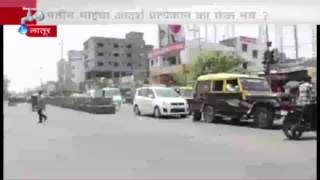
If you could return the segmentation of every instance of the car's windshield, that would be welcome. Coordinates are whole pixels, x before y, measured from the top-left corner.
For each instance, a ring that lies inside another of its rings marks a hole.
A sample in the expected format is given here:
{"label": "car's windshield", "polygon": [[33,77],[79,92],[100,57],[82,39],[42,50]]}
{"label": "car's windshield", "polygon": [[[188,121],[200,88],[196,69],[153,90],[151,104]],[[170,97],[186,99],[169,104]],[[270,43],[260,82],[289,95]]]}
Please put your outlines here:
{"label": "car's windshield", "polygon": [[266,80],[260,79],[241,79],[243,89],[249,91],[270,91],[270,88]]}
{"label": "car's windshield", "polygon": [[155,92],[158,97],[163,97],[167,98],[174,97],[179,97],[180,95],[173,90],[169,88],[161,88],[159,89],[155,89]]}
{"label": "car's windshield", "polygon": [[185,90],[182,90],[181,92],[181,96],[186,97],[193,97],[193,90],[189,89]]}
{"label": "car's windshield", "polygon": [[105,92],[105,96],[120,96],[121,94],[119,89],[107,89],[109,90],[104,90]]}

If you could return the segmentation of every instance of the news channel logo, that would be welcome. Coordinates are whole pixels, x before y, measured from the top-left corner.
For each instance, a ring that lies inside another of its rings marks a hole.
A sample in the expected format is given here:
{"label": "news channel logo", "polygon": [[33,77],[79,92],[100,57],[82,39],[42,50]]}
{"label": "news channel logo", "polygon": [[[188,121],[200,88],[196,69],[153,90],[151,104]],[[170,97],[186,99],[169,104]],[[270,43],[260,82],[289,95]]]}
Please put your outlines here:
{"label": "news channel logo", "polygon": [[26,16],[22,18],[21,19],[21,25],[18,30],[19,33],[24,35],[28,32],[28,28],[26,24],[27,22],[31,22],[35,20],[38,22],[39,21],[45,20],[44,19],[45,17],[43,12],[41,11],[39,11],[35,12],[32,16],[31,9],[32,8],[27,8],[28,11]]}

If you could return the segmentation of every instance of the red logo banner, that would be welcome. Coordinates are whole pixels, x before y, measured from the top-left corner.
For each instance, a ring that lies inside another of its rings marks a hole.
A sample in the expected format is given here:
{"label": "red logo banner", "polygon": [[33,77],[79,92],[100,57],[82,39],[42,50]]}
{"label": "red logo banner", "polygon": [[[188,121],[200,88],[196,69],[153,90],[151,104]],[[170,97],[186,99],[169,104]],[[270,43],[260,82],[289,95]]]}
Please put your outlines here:
{"label": "red logo banner", "polygon": [[57,26],[52,26],[36,25],[29,25],[27,26],[28,28],[28,32],[25,34],[29,37],[57,37]]}

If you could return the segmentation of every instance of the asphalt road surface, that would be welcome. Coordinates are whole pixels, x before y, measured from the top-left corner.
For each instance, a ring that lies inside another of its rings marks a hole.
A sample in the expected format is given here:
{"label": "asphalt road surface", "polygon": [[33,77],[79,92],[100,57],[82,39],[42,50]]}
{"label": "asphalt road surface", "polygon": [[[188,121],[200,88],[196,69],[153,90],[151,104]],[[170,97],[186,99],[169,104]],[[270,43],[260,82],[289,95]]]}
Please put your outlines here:
{"label": "asphalt road surface", "polygon": [[306,133],[303,140],[295,141],[287,140],[279,127],[271,130],[266,130],[251,128],[249,124],[245,122],[238,126],[232,125],[227,122],[218,124],[195,123],[189,118],[185,119],[175,118],[155,119],[151,117],[137,116],[133,115],[131,106],[125,105],[114,115],[97,115],[51,106],[47,106],[48,123],[37,124],[37,114],[31,112],[30,104],[20,104],[14,107],[8,107],[4,103],[4,178],[9,179],[141,179],[149,179],[153,178],[160,179],[234,179],[316,179],[316,133]]}

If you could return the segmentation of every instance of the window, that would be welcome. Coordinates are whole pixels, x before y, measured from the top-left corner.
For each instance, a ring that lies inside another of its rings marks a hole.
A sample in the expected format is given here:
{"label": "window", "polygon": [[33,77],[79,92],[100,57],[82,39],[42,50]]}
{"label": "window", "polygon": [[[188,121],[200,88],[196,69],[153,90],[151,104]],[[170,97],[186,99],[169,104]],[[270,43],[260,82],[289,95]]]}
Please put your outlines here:
{"label": "window", "polygon": [[199,81],[197,85],[197,94],[201,94],[209,92],[210,88],[210,81]]}
{"label": "window", "polygon": [[84,58],[87,59],[88,59],[88,55],[84,55]]}
{"label": "window", "polygon": [[88,48],[88,42],[84,43],[84,49],[87,50]]}
{"label": "window", "polygon": [[119,53],[114,53],[113,55],[114,57],[118,57],[119,55]]}
{"label": "window", "polygon": [[116,62],[117,63],[114,63],[115,68],[116,67],[120,65]]}
{"label": "window", "polygon": [[87,59],[84,63],[85,68],[88,68],[89,66],[89,61]]}
{"label": "window", "polygon": [[97,56],[104,56],[104,53],[100,52],[96,53],[99,55]]}
{"label": "window", "polygon": [[213,91],[222,91],[223,89],[223,81],[222,80],[220,81],[215,81],[213,84]]}
{"label": "window", "polygon": [[97,43],[97,47],[100,48],[104,47],[104,44],[102,43]]}
{"label": "window", "polygon": [[147,89],[140,89],[138,92],[138,96],[145,96],[146,97],[148,92]]}
{"label": "window", "polygon": [[129,53],[128,52],[127,57],[131,57],[131,54]]}
{"label": "window", "polygon": [[226,81],[227,87],[227,91],[232,92],[239,92],[240,88],[239,90],[239,87],[237,79],[232,79],[234,80],[228,80]]}
{"label": "window", "polygon": [[258,59],[258,50],[253,50],[252,53],[252,57],[256,59],[257,57]]}
{"label": "window", "polygon": [[98,64],[97,62],[98,66],[103,66],[105,64],[102,62],[98,62]]}
{"label": "window", "polygon": [[75,68],[75,66],[72,66],[73,71]]}
{"label": "window", "polygon": [[133,46],[130,44],[129,44],[125,47],[130,48]]}
{"label": "window", "polygon": [[115,48],[119,48],[119,45],[115,43],[113,46]]}
{"label": "window", "polygon": [[155,98],[155,96],[152,90],[151,89],[147,89],[147,97],[151,98]]}
{"label": "window", "polygon": [[243,52],[247,52],[248,46],[247,44],[242,44],[242,50]]}
{"label": "window", "polygon": [[132,67],[132,64],[130,63],[127,64],[128,67]]}

